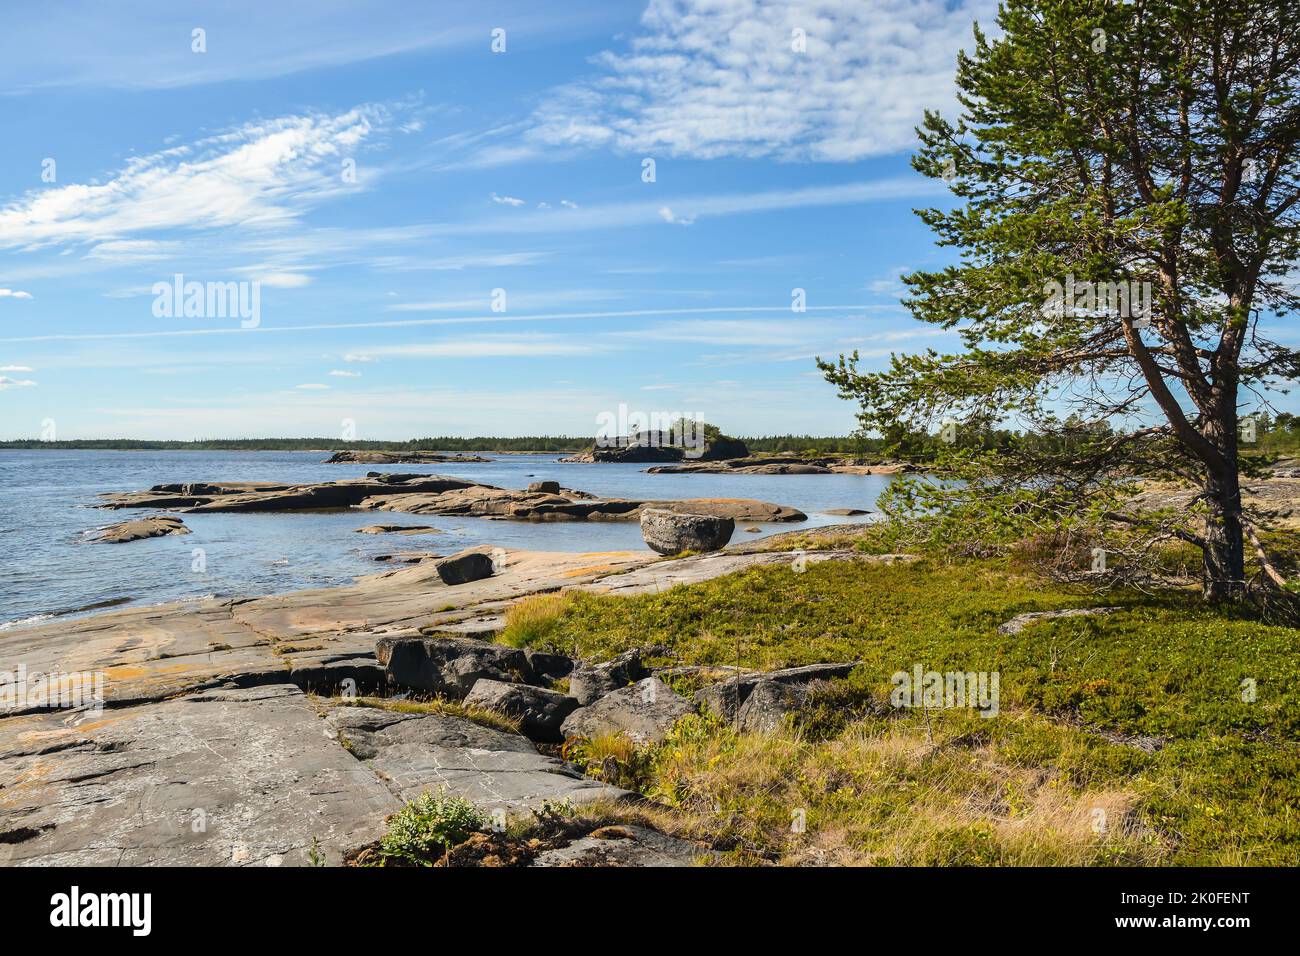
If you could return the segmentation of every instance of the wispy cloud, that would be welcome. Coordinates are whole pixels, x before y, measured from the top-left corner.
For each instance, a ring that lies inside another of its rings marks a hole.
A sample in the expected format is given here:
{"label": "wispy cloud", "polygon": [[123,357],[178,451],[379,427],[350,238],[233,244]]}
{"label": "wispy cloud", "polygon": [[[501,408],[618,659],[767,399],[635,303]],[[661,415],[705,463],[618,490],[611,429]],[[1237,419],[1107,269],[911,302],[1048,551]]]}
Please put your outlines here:
{"label": "wispy cloud", "polygon": [[0,298],[31,299],[34,297],[29,292],[18,290],[13,290],[6,288],[0,288]]}
{"label": "wispy cloud", "polygon": [[666,222],[671,224],[686,225],[691,225],[695,221],[693,216],[686,217],[682,217],[675,215],[670,207],[666,206],[661,206],[658,211],[661,218]]}
{"label": "wispy cloud", "polygon": [[364,106],[336,115],[317,113],[254,122],[202,140],[132,159],[103,184],[75,184],[34,191],[0,209],[0,248],[30,248],[69,243],[95,243],[89,255],[125,257],[162,252],[159,244],[123,238],[141,233],[169,229],[189,231],[234,226],[258,228],[294,222],[309,207],[331,195],[359,188],[344,181],[341,165],[388,119],[388,110],[378,106]]}
{"label": "wispy cloud", "polygon": [[528,336],[492,336],[475,339],[451,339],[428,343],[372,347],[365,350],[367,355],[397,358],[485,358],[567,356],[586,355],[608,350],[610,346],[602,346],[586,338],[541,334]]}
{"label": "wispy cloud", "polygon": [[524,206],[526,201],[516,197],[499,195],[495,192],[491,192],[490,197],[494,203],[518,207]]}
{"label": "wispy cloud", "polygon": [[37,384],[35,381],[14,379],[0,374],[0,390],[4,390],[21,387],[31,387]]}
{"label": "wispy cloud", "polygon": [[360,378],[362,373],[354,371],[335,369],[329,372],[328,374],[333,377],[350,378]]}
{"label": "wispy cloud", "polygon": [[786,160],[853,161],[914,146],[914,129],[925,108],[947,108],[954,103],[953,77],[958,49],[972,41],[972,20],[988,21],[996,11],[994,0],[790,0],[778,4],[761,0],[651,0],[626,52],[605,52],[594,58],[599,74],[558,89],[539,106],[524,142],[552,147],[608,147],[620,151],[699,158],[774,156]]}

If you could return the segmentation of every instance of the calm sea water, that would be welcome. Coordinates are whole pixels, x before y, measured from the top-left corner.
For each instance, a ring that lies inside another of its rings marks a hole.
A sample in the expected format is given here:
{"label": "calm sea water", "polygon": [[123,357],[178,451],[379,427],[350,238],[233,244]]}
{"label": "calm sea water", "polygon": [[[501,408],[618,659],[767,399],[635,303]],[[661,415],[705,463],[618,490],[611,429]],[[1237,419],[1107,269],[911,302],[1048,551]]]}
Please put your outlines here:
{"label": "calm sea water", "polygon": [[[70,451],[0,450],[0,627],[49,615],[84,613],[106,604],[149,604],[208,595],[246,596],[351,582],[355,577],[384,569],[374,557],[408,549],[450,554],[477,543],[562,552],[644,549],[637,522],[515,522],[364,511],[291,514],[196,514],[183,517],[192,534],[114,545],[90,543],[85,534],[93,528],[150,512],[94,510],[98,493],[146,489],[159,483],[228,480],[315,482],[365,475],[373,465],[324,465],[321,452]],[[824,514],[830,508],[870,508],[891,478],[878,476],[646,475],[641,464],[561,464],[553,454],[500,456],[488,464],[385,466],[384,471],[446,474],[513,489],[547,478],[606,498],[748,497],[793,506],[810,515],[806,524],[760,525],[763,534],[854,520]],[[432,525],[446,534],[422,536],[356,534],[354,529],[376,523]],[[202,548],[207,569],[194,572],[193,551]],[[743,532],[742,522],[733,541],[761,537]]]}

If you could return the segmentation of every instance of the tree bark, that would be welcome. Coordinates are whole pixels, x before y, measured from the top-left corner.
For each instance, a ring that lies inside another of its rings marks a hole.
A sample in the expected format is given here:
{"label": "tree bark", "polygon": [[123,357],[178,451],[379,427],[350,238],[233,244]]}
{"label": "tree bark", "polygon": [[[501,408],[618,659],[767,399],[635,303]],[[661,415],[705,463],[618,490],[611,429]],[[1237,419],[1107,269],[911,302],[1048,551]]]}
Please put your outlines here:
{"label": "tree bark", "polygon": [[1235,408],[1231,408],[1224,421],[1216,422],[1206,437],[1219,447],[1228,467],[1207,467],[1204,489],[1209,508],[1205,524],[1203,556],[1203,594],[1210,601],[1238,600],[1245,592],[1245,555],[1238,459],[1238,440]]}

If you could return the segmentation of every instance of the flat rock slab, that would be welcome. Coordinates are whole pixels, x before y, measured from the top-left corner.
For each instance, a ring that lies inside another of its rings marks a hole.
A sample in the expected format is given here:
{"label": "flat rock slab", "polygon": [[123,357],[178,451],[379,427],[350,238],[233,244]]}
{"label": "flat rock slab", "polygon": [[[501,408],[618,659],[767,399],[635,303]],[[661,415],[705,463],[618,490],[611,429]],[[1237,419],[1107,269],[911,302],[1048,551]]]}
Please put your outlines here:
{"label": "flat rock slab", "polygon": [[125,521],[100,528],[93,533],[92,540],[98,543],[123,543],[155,537],[178,535],[186,535],[191,533],[180,518],[168,516],[158,516]]}
{"label": "flat rock slab", "polygon": [[567,800],[575,804],[604,800],[620,800],[631,796],[628,792],[585,777],[555,758],[540,754],[532,743],[523,737],[457,717],[434,714],[408,714],[375,708],[338,706],[332,709],[327,719],[352,753],[387,781],[393,792],[404,802],[445,787],[449,794],[465,798],[486,812],[502,809],[509,814]]}
{"label": "flat rock slab", "polygon": [[670,867],[689,866],[712,852],[695,844],[648,828],[626,825],[604,827],[561,848],[546,851],[538,855],[530,865],[540,867],[582,867],[605,866],[643,867]]}
{"label": "flat rock slab", "polygon": [[1002,634],[1016,634],[1020,632],[1026,627],[1040,621],[1075,617],[1094,616],[1104,616],[1120,609],[1116,607],[1072,609],[1026,613],[1017,616],[999,626],[998,632]]}
{"label": "flat rock slab", "polygon": [[0,810],[0,865],[305,865],[314,842],[327,863],[338,864],[346,853],[382,836],[384,817],[399,807],[397,799],[371,771],[331,739],[318,711],[298,688],[284,684],[250,689],[203,693],[159,703],[110,710],[99,716],[85,715],[80,727],[66,722],[69,714],[50,713],[0,721]]}

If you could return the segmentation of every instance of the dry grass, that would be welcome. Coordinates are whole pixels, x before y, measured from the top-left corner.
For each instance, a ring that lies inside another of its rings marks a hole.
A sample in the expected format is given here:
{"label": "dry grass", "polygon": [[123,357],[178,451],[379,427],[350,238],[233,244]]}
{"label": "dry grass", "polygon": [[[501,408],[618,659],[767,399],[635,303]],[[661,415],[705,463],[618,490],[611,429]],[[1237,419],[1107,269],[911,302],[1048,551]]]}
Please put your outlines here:
{"label": "dry grass", "polygon": [[342,706],[356,706],[371,707],[399,713],[416,714],[434,714],[463,718],[482,725],[512,733],[520,733],[520,723],[518,719],[487,708],[466,704],[440,697],[423,700],[400,700],[372,697],[356,697],[352,698],[335,698],[334,702]]}
{"label": "dry grass", "polygon": [[1159,863],[1168,853],[1165,844],[1135,821],[1136,794],[1114,782],[1088,782],[1086,746],[1070,730],[1047,728],[1064,768],[1033,766],[1019,752],[1021,730],[1042,746],[1042,722],[1000,728],[997,739],[979,727],[980,718],[948,716],[929,728],[912,718],[861,720],[834,739],[815,743],[790,730],[767,735],[735,734],[723,725],[688,718],[658,751],[633,757],[618,747],[601,745],[608,759],[648,765],[647,794],[659,803],[622,811],[629,823],[638,820],[690,839],[705,840],[729,851],[717,861],[722,864],[773,862],[783,865],[1078,865]]}
{"label": "dry grass", "polygon": [[506,625],[499,638],[501,642],[513,647],[525,647],[548,648],[559,623],[573,602],[575,596],[569,592],[536,595],[526,598],[511,606],[506,613]]}

